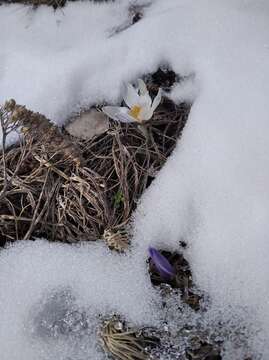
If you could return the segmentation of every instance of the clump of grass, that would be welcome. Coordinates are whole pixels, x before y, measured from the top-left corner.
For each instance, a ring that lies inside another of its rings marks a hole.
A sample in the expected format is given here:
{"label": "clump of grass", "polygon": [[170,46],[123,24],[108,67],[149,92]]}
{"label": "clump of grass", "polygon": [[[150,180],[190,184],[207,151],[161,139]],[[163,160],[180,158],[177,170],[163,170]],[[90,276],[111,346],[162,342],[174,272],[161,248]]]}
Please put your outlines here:
{"label": "clump of grass", "polygon": [[145,360],[149,359],[149,355],[146,349],[156,345],[157,339],[144,336],[142,331],[138,331],[133,329],[128,328],[116,315],[110,319],[105,321],[100,331],[100,336],[102,345],[105,351],[111,354],[115,359],[124,360]]}
{"label": "clump of grass", "polygon": [[151,183],[173,150],[185,123],[189,109],[186,105],[177,106],[165,99],[162,105],[150,123],[145,125],[147,139],[136,124],[121,124],[113,122],[107,132],[90,140],[73,139],[62,133],[43,116],[32,112],[11,102],[6,108],[1,110],[1,116],[4,134],[7,127],[18,128],[22,125],[25,135],[20,144],[7,149],[3,143],[4,149],[0,155],[0,242],[3,246],[6,242],[43,236],[53,241],[75,242],[83,240],[95,240],[102,237],[106,230],[122,228],[126,225],[143,192]]}
{"label": "clump of grass", "polygon": [[[31,5],[34,7],[36,7],[42,5],[52,6],[55,9],[60,8],[65,6],[68,1],[74,2],[75,1],[80,1],[78,0],[3,0],[0,3],[18,3],[27,5]],[[90,0],[88,1],[97,2],[102,2],[115,1],[113,0]]]}
{"label": "clump of grass", "polygon": [[63,7],[66,3],[67,0],[6,0],[4,1],[0,1],[0,3],[18,3],[28,5],[32,5],[35,7],[42,5],[46,5],[51,6],[55,9],[59,7]]}
{"label": "clump of grass", "polygon": [[[77,139],[62,131],[42,115],[31,111],[11,101],[0,109],[1,128],[4,134],[0,159],[0,246],[8,242],[23,239],[32,239],[43,236],[52,241],[73,242],[103,238],[111,248],[122,251],[128,246],[129,240],[126,234],[126,226],[143,192],[151,183],[175,147],[187,119],[190,106],[185,104],[176,105],[165,97],[150,121],[142,126],[134,123],[127,124],[111,121],[109,129],[101,135],[88,140]],[[21,128],[25,136],[20,138],[20,144],[7,149],[6,138],[10,132]],[[151,80],[148,87],[153,96],[158,89]],[[162,72],[156,79],[165,81],[166,73]],[[167,73],[171,79],[171,71]]]}
{"label": "clump of grass", "polygon": [[[61,134],[58,128],[50,123],[48,119],[38,113],[34,113],[11,101],[6,104],[0,113],[3,135],[3,149],[0,160],[3,165],[0,169],[0,239],[2,245],[7,241],[12,241],[22,239],[29,239],[35,236],[45,236],[52,240],[58,240],[70,242],[82,240],[85,236],[89,238],[96,238],[95,228],[99,223],[105,221],[106,212],[102,181],[92,170],[82,166],[83,156],[78,152],[78,148],[67,135]],[[24,135],[19,147],[13,147],[6,152],[5,143],[8,127],[22,127]]]}
{"label": "clump of grass", "polygon": [[113,228],[105,230],[103,235],[103,239],[111,250],[115,250],[119,252],[124,252],[128,247],[130,243],[129,237],[125,227],[121,228]]}

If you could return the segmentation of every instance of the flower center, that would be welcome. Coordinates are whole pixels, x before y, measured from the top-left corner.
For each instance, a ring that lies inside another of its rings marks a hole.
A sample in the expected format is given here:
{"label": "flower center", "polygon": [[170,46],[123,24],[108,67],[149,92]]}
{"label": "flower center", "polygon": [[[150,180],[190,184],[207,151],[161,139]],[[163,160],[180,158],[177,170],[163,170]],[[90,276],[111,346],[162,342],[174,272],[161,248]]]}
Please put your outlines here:
{"label": "flower center", "polygon": [[140,107],[142,106],[136,105],[135,105],[130,109],[129,114],[131,116],[137,120],[141,120],[139,119],[139,115],[140,113],[142,108]]}

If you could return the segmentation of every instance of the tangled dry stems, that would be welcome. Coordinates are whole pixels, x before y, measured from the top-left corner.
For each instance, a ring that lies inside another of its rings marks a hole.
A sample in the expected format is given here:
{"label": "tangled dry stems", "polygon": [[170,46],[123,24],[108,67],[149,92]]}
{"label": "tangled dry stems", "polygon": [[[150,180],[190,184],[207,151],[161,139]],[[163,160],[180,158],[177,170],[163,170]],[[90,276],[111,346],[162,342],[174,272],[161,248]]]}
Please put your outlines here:
{"label": "tangled dry stems", "polygon": [[102,345],[106,351],[107,351],[115,357],[115,359],[124,360],[145,360],[150,358],[146,351],[147,346],[156,345],[156,341],[152,338],[148,338],[144,336],[141,331],[137,331],[133,329],[129,329],[122,323],[118,317],[115,316],[110,319],[104,322],[103,326],[100,332],[100,337],[102,341]]}
{"label": "tangled dry stems", "polygon": [[[90,140],[80,140],[70,137],[48,121],[43,115],[32,112],[13,102],[8,102],[1,110],[0,114],[3,133],[3,150],[0,156],[0,242],[3,246],[8,241],[45,237],[52,241],[74,242],[86,240],[95,240],[110,232],[115,240],[115,233],[124,234],[125,227],[143,192],[150,184],[174,148],[185,123],[189,109],[186,105],[176,106],[166,99],[151,122],[141,128],[135,124],[121,124],[112,122],[108,132]],[[19,145],[6,149],[5,141],[9,132],[19,128],[20,125],[24,133]]]}
{"label": "tangled dry stems", "polygon": [[53,6],[56,10],[56,8],[64,6],[66,2],[66,0],[6,0],[2,0],[1,2],[0,0],[0,4],[3,3],[16,3],[28,5],[32,5],[35,7],[40,5],[44,5]]}
{"label": "tangled dry stems", "polygon": [[[33,5],[35,7],[42,5],[52,6],[55,9],[65,6],[65,5],[67,2],[68,1],[73,1],[71,2],[77,1],[79,0],[0,0],[0,6],[2,2],[3,3],[17,3],[29,5]],[[91,1],[96,2],[100,2],[115,1],[113,0],[88,0]]]}

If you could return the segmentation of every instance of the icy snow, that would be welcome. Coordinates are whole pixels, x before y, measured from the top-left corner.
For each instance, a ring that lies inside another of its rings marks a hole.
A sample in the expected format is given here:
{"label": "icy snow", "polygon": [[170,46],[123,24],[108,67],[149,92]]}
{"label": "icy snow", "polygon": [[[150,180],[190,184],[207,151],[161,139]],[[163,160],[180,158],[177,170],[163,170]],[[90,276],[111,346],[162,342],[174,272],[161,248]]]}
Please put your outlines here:
{"label": "icy snow", "polygon": [[[1,286],[0,299],[1,319],[0,328],[1,360],[60,359],[89,359],[96,360],[104,357],[98,348],[97,331],[100,322],[99,315],[104,318],[114,313],[120,314],[136,325],[148,323],[156,323],[157,303],[158,296],[150,285],[150,281],[145,271],[141,271],[131,257],[113,253],[99,243],[83,244],[79,246],[71,246],[51,243],[39,240],[35,242],[22,242],[0,253],[0,282]],[[63,325],[69,323],[73,324],[69,329],[64,330]],[[75,322],[71,317],[74,312],[79,321]],[[133,280],[129,274],[133,274]]]}
{"label": "icy snow", "polygon": [[[74,3],[53,14],[52,10],[42,7],[34,11],[21,6],[0,6],[0,102],[11,97],[61,123],[81,107],[88,107],[96,103],[116,103],[121,99],[124,82],[132,81],[166,63],[176,72],[186,77],[185,83],[176,86],[170,97],[175,101],[194,101],[181,142],[151,187],[144,196],[135,216],[133,248],[128,258],[110,256],[97,244],[85,252],[87,246],[77,249],[56,245],[23,243],[2,252],[0,263],[1,312],[3,316],[0,326],[1,352],[5,359],[35,359],[40,350],[26,346],[30,340],[27,318],[42,296],[66,284],[74,290],[79,301],[87,308],[98,308],[103,313],[112,309],[121,312],[133,321],[153,322],[151,307],[157,299],[146,275],[145,261],[148,245],[176,250],[181,239],[188,243],[186,255],[191,265],[195,282],[211,299],[207,317],[219,317],[226,327],[230,324],[247,333],[256,358],[267,360],[269,356],[269,302],[268,240],[269,228],[269,199],[267,187],[269,183],[268,148],[269,122],[269,5],[268,1],[234,0],[157,0],[144,9],[145,15],[141,21],[121,32],[115,31],[129,22],[127,8],[130,2],[124,1],[97,6],[90,3]],[[242,352],[227,343],[226,359],[242,358]],[[96,259],[106,257],[105,265],[106,277],[100,275],[101,266]],[[132,282],[127,266],[135,266]],[[90,285],[99,291],[89,292]],[[51,359],[45,353],[43,359]]]}

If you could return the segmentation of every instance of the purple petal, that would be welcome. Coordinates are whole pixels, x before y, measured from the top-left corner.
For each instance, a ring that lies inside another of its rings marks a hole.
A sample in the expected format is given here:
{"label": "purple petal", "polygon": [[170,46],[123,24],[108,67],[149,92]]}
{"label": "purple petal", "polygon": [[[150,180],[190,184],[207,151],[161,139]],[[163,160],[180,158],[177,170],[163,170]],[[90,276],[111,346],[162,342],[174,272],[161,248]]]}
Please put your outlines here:
{"label": "purple petal", "polygon": [[148,249],[150,257],[160,275],[165,279],[169,279],[175,275],[175,271],[173,267],[170,263],[159,251],[152,247],[148,247],[150,248]]}

